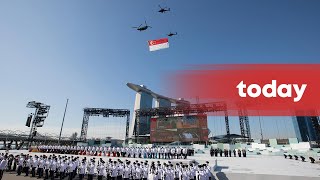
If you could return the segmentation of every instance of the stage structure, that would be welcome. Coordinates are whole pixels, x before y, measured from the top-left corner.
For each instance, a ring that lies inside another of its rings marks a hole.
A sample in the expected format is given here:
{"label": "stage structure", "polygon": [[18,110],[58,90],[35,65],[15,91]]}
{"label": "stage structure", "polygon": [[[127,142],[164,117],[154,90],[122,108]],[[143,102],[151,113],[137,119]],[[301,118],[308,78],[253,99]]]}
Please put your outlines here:
{"label": "stage structure", "polygon": [[205,115],[206,113],[215,112],[219,112],[223,111],[225,115],[225,119],[226,129],[227,135],[230,135],[229,122],[226,103],[222,102],[214,102],[212,103],[206,103],[194,104],[175,106],[167,107],[163,107],[144,109],[137,109],[135,112],[135,126],[136,126],[134,134],[135,134],[135,138],[137,143],[139,143],[139,138],[140,134],[138,133],[139,131],[140,123],[139,121],[140,117],[172,117],[180,115],[184,116],[191,115]]}
{"label": "stage structure", "polygon": [[[49,112],[50,106],[42,103],[41,102],[31,101],[30,103],[29,101],[26,107],[29,108],[35,108],[35,112],[34,114],[30,114],[27,119],[26,126],[29,127],[31,126],[30,132],[28,140],[28,146],[29,148],[32,144],[34,138],[37,134],[37,127],[42,127],[44,124],[44,122],[47,117]],[[32,118],[33,116],[33,120]]]}
{"label": "stage structure", "polygon": [[92,116],[100,116],[107,117],[111,116],[116,117],[126,117],[126,126],[125,143],[128,143],[129,133],[129,127],[130,115],[130,111],[126,109],[112,109],[94,108],[84,108],[84,113],[81,131],[80,136],[80,141],[84,141],[83,142],[87,140],[87,134],[89,121],[89,117]]}
{"label": "stage structure", "polygon": [[[127,86],[136,92],[136,95],[134,109],[132,120],[130,125],[130,129],[129,136],[136,139],[136,143],[139,136],[148,136],[150,133],[150,118],[153,117],[178,116],[181,115],[197,114],[215,112],[224,111],[225,118],[225,122],[226,134],[230,136],[230,131],[228,114],[226,104],[222,102],[206,103],[199,104],[197,96],[197,104],[190,104],[190,102],[182,99],[175,99],[160,95],[148,89],[143,85],[138,85],[131,83],[127,83]],[[249,119],[245,110],[241,110],[243,111],[239,111],[239,115],[240,131],[242,136],[246,137],[245,141],[250,141],[251,137]],[[152,107],[152,102],[154,98],[155,102],[155,108]]]}

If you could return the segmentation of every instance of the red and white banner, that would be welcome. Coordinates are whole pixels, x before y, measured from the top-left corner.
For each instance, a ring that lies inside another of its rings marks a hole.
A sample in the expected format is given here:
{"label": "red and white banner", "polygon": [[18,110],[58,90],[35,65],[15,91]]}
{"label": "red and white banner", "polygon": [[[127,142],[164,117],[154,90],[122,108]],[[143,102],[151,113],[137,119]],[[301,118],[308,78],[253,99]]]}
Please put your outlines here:
{"label": "red and white banner", "polygon": [[149,49],[150,51],[154,51],[162,49],[169,48],[169,45],[168,38],[164,38],[162,39],[154,40],[150,40],[148,41]]}

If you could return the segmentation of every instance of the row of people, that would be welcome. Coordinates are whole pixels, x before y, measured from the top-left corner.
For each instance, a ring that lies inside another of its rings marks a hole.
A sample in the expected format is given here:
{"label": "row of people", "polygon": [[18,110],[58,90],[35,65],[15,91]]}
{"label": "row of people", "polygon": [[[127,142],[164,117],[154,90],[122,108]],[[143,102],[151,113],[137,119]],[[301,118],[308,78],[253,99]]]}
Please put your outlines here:
{"label": "row of people", "polygon": [[218,157],[219,154],[221,158],[222,157],[232,157],[232,153],[233,155],[233,157],[237,157],[238,154],[238,157],[244,157],[248,156],[246,154],[246,150],[244,149],[240,150],[240,149],[231,151],[231,149],[227,150],[229,149],[223,149],[225,150],[219,149],[214,149],[212,148],[211,147],[210,152],[211,157]]}
{"label": "row of people", "polygon": [[148,158],[167,159],[178,159],[182,158],[186,159],[188,155],[192,150],[187,148],[177,147],[113,147],[91,146],[57,146],[43,145],[38,147],[39,151],[45,153],[58,153],[63,154],[86,155],[98,156],[119,157]]}
{"label": "row of people", "polygon": [[68,178],[70,180],[74,179],[77,175],[79,180],[83,180],[87,175],[87,179],[90,180],[97,178],[98,180],[107,179],[140,179],[147,180],[145,179],[168,180],[207,180],[211,179],[212,175],[210,171],[209,161],[202,165],[197,165],[193,163],[189,165],[186,165],[181,162],[174,164],[169,161],[166,163],[161,164],[160,161],[149,164],[147,160],[139,162],[139,161],[132,162],[128,160],[124,162],[119,159],[115,161],[111,159],[106,163],[101,157],[97,162],[95,158],[88,160],[84,157],[81,161],[79,157],[55,156],[56,155],[44,156],[33,156],[21,154],[15,158],[18,163],[17,170],[17,175],[21,175],[23,171],[27,177],[31,172],[31,177],[36,177],[37,173],[38,178],[53,179],[57,178],[62,179]]}

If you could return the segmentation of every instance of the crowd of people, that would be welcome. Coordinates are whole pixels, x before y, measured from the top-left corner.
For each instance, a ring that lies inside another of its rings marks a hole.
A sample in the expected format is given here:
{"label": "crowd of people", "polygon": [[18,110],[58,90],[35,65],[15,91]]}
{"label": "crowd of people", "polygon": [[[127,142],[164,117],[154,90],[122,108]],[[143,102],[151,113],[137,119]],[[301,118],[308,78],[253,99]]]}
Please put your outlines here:
{"label": "crowd of people", "polygon": [[82,159],[78,156],[55,155],[55,154],[37,156],[37,155],[22,154],[14,156],[13,155],[1,154],[0,157],[0,170],[1,168],[0,180],[2,179],[3,172],[4,170],[11,171],[16,171],[18,176],[24,175],[30,177],[35,177],[54,180],[55,179],[66,179],[71,180],[75,178],[82,180],[86,177],[89,180],[97,179],[100,180],[105,179],[118,180],[122,179],[126,180],[133,179],[140,179],[145,180],[149,179],[160,180],[208,180],[212,178],[212,175],[210,171],[210,166],[208,160],[205,164],[197,165],[195,163],[185,164],[181,162],[177,163],[173,163],[169,161],[161,164],[160,161],[148,163],[148,160],[139,161],[137,160],[133,161],[127,160],[123,161],[119,159],[114,160],[110,158],[106,163],[102,158],[91,157],[89,160],[86,156],[82,156]]}
{"label": "crowd of people", "polygon": [[100,156],[117,157],[140,158],[165,159],[178,159],[182,158],[186,159],[189,153],[191,155],[193,150],[187,148],[181,147],[123,147],[89,146],[59,146],[43,145],[38,147],[39,151],[45,153],[53,153],[66,154],[83,155]]}
{"label": "crowd of people", "polygon": [[240,150],[240,149],[231,151],[231,149],[227,150],[229,149],[223,149],[225,150],[219,149],[215,149],[211,148],[210,151],[211,158],[212,157],[219,157],[217,156],[224,157],[222,156],[227,157],[232,157],[233,154],[233,157],[244,157],[248,156],[246,154],[246,150],[244,149]]}

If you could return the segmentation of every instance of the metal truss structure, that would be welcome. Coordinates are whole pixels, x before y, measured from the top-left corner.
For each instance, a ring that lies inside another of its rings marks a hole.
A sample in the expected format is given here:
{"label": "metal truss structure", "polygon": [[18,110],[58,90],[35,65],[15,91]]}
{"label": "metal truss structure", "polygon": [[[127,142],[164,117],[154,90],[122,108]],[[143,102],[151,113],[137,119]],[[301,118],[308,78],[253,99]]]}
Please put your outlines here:
{"label": "metal truss structure", "polygon": [[126,129],[125,142],[128,143],[129,131],[130,112],[129,110],[125,109],[112,109],[94,108],[84,108],[84,112],[82,125],[80,137],[80,141],[86,141],[87,139],[87,134],[89,121],[89,117],[92,116],[100,116],[107,117],[111,116],[116,117],[126,117]]}
{"label": "metal truss structure", "polygon": [[41,102],[31,101],[32,102],[27,102],[29,103],[25,106],[28,108],[35,108],[35,113],[33,114],[33,118],[32,122],[29,136],[28,141],[29,139],[28,146],[29,147],[30,147],[33,141],[34,136],[36,136],[37,132],[37,127],[42,127],[44,124],[44,122],[49,113],[50,106],[42,103]]}
{"label": "metal truss structure", "polygon": [[[204,114],[212,112],[219,112],[224,111],[225,116],[226,132],[227,135],[230,135],[229,121],[226,104],[223,102],[214,102],[212,103],[205,103],[195,104],[185,105],[166,107],[151,108],[145,109],[138,109],[134,112],[136,112],[134,133],[136,140],[136,142],[138,142],[139,134],[139,130],[140,124],[139,117],[149,117],[170,116],[180,115],[199,114]],[[247,119],[247,129],[249,134],[250,134],[250,130],[248,118]]]}
{"label": "metal truss structure", "polygon": [[250,128],[249,119],[247,115],[247,111],[242,109],[238,111],[239,116],[239,120],[240,128],[241,136],[246,137],[247,137],[248,140],[251,140],[251,132]]}
{"label": "metal truss structure", "polygon": [[[23,146],[29,142],[29,132],[25,131],[13,130],[0,130],[0,141],[2,141],[4,146],[4,148],[9,148],[9,150],[11,146],[14,142],[16,149],[20,149]],[[46,134],[38,133],[33,138],[33,142],[35,142],[37,144],[42,144],[40,143],[48,144],[52,143],[54,144],[58,142],[58,140],[59,136],[55,134],[45,133]],[[62,137],[62,142],[65,144],[72,144],[72,142],[76,142],[76,140],[71,140],[70,137]]]}
{"label": "metal truss structure", "polygon": [[311,116],[313,117],[310,117],[314,128],[316,133],[316,142],[320,147],[320,126],[319,117],[315,116]]}

